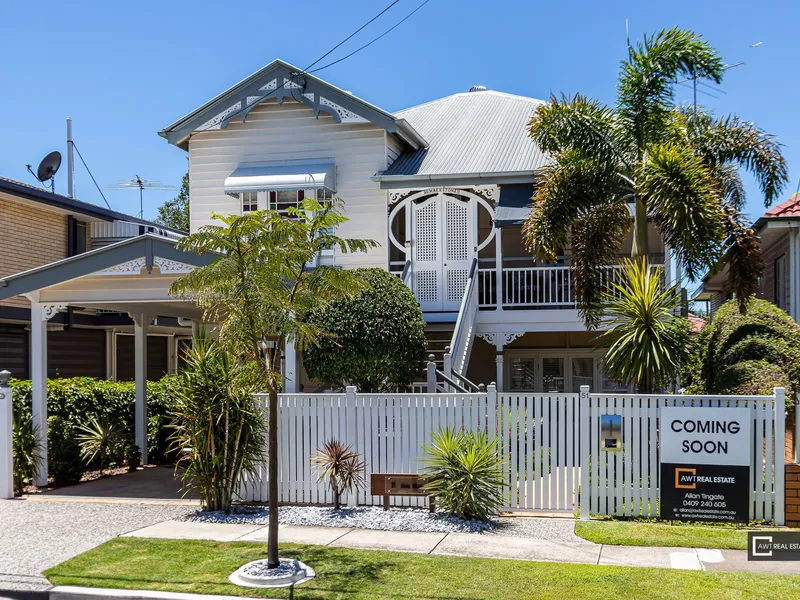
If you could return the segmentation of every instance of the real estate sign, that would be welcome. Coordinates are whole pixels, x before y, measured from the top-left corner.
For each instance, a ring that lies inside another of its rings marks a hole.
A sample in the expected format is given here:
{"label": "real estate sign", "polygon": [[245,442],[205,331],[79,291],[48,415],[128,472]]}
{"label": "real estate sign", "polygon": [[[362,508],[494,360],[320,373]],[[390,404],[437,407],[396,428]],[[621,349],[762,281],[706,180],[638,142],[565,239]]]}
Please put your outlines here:
{"label": "real estate sign", "polygon": [[749,482],[751,454],[751,414],[748,408],[666,407],[661,409],[660,432],[660,518],[670,520],[739,522],[749,520]]}

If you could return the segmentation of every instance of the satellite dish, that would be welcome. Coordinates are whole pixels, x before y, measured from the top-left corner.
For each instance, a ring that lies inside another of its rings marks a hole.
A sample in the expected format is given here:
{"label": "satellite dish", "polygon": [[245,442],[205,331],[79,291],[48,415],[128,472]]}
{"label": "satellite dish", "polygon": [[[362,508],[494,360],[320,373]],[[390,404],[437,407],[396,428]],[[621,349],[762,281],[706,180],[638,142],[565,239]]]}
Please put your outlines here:
{"label": "satellite dish", "polygon": [[36,176],[39,181],[43,183],[52,179],[60,167],[62,158],[61,153],[57,151],[53,151],[46,156],[40,163],[37,172]]}

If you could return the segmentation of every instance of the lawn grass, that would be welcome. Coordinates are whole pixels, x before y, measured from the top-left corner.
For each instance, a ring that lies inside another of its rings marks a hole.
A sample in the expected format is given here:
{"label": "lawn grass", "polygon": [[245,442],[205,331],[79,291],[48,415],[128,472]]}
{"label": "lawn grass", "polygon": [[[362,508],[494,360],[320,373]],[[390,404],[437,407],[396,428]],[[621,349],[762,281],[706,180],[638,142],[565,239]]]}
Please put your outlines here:
{"label": "lawn grass", "polygon": [[622,521],[603,520],[599,521],[577,521],[575,531],[576,535],[598,544],[642,546],[698,547],[720,549],[747,549],[747,529],[729,527],[699,526],[639,521]]}
{"label": "lawn grass", "polygon": [[800,597],[800,577],[738,573],[681,571],[676,570],[565,564],[439,556],[285,544],[281,548],[281,555],[300,559],[317,570],[317,578],[296,588],[292,596],[289,589],[262,590],[236,587],[226,577],[242,564],[265,556],[266,546],[259,543],[117,538],[48,570],[45,574],[54,584],[280,598],[372,600],[434,599],[439,600],[554,599],[579,598],[583,600],[617,598],[678,599],[714,598],[719,599]]}

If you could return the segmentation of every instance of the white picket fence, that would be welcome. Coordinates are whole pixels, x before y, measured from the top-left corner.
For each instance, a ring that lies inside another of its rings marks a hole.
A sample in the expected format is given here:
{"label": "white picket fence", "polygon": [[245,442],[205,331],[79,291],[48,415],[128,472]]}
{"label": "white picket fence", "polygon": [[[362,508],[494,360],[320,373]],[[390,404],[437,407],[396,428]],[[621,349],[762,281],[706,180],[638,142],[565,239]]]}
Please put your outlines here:
{"label": "white picket fence", "polygon": [[[591,492],[581,499],[581,512],[587,511],[593,514],[624,516],[655,516],[660,492],[658,442],[660,407],[745,407],[751,410],[753,439],[749,489],[751,519],[784,522],[784,452],[785,418],[784,390],[779,388],[773,396],[616,395],[612,394],[588,394],[580,401],[583,411],[581,436],[592,450],[581,464],[587,466],[580,484]],[[610,452],[600,450],[600,418],[604,413],[622,416],[622,451]]]}
{"label": "white picket fence", "polygon": [[[283,394],[279,396],[279,502],[325,504],[333,501],[327,484],[318,480],[311,457],[324,442],[337,438],[361,454],[367,465],[367,482],[372,472],[421,472],[424,466],[424,447],[433,433],[444,427],[478,430],[482,428],[497,436],[506,474],[505,511],[540,511],[625,516],[655,516],[658,503],[659,470],[658,447],[659,408],[667,406],[745,406],[752,409],[754,438],[751,474],[751,519],[783,521],[783,459],[784,429],[783,390],[777,390],[775,396],[743,396],[625,395],[589,394],[587,387],[579,394],[497,393],[491,385],[485,394],[356,394],[352,387],[344,394]],[[604,414],[622,415],[622,450],[615,452],[600,451],[600,416]],[[257,502],[267,501],[266,468],[245,486],[244,498]],[[383,498],[370,496],[368,489],[359,491],[348,503],[379,505]],[[426,503],[420,497],[393,497],[395,505],[416,506]],[[266,396],[257,396],[266,404]]]}

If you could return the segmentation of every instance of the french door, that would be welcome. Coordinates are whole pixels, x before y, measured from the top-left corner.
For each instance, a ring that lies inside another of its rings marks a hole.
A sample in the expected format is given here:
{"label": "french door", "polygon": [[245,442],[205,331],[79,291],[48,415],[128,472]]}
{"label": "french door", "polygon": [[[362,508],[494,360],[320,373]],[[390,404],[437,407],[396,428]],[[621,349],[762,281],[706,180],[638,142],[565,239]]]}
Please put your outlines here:
{"label": "french door", "polygon": [[412,233],[415,293],[423,312],[458,311],[468,277],[470,265],[474,255],[474,231],[476,223],[473,213],[472,201],[440,193],[424,199],[412,205]]}

